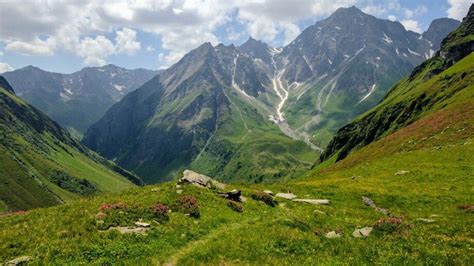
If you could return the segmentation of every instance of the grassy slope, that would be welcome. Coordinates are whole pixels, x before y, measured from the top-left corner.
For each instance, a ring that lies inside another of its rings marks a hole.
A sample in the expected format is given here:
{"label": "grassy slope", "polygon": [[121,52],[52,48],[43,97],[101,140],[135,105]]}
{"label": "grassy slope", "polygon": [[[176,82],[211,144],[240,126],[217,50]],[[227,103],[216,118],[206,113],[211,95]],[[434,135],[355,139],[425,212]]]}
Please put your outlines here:
{"label": "grassy slope", "polygon": [[[39,133],[34,131],[23,121],[14,116],[10,109],[6,108],[1,110],[6,117],[12,117],[12,122],[7,122],[2,128],[0,164],[0,179],[2,183],[0,190],[1,211],[10,210],[23,210],[38,207],[50,206],[79,197],[79,195],[58,187],[50,178],[53,172],[59,171],[72,178],[85,179],[94,185],[98,191],[118,191],[135,186],[131,182],[110,168],[100,163],[89,152],[81,152],[58,139],[46,131]],[[12,100],[16,104],[9,108],[23,108],[27,114],[30,107],[18,97],[0,87],[0,92],[3,98]]]}
{"label": "grassy slope", "polygon": [[[30,255],[39,263],[87,263],[112,262],[130,263],[229,264],[356,264],[362,263],[403,264],[469,264],[474,258],[471,252],[474,235],[472,224],[474,220],[473,213],[460,210],[457,206],[473,203],[474,141],[474,104],[443,109],[349,155],[346,159],[321,170],[314,170],[302,178],[288,182],[269,185],[232,185],[243,190],[247,197],[252,190],[270,189],[276,192],[290,190],[301,197],[331,199],[331,206],[315,206],[280,200],[279,206],[272,208],[250,199],[244,204],[244,213],[235,213],[226,206],[226,201],[209,191],[185,185],[183,194],[195,195],[201,207],[201,219],[192,219],[178,212],[172,212],[168,223],[152,225],[152,230],[144,236],[99,232],[95,225],[95,216],[101,203],[124,202],[136,209],[160,202],[171,204],[179,196],[171,183],[130,190],[121,194],[113,194],[82,200],[56,207],[35,210],[23,215],[10,215],[0,219],[1,262],[23,255]],[[374,232],[366,239],[356,239],[351,236],[353,229],[371,225],[384,215],[364,205],[361,200],[362,195],[371,197],[378,205],[391,211],[395,216],[404,217],[403,228],[400,232],[383,234]],[[329,239],[315,234],[316,230],[325,232],[342,229],[343,238]],[[434,219],[433,223],[417,222],[418,218]],[[401,170],[411,171],[404,175],[394,175]]]}
{"label": "grassy slope", "polygon": [[230,112],[226,112],[216,133],[211,138],[204,151],[195,159],[190,168],[225,181],[248,181],[253,182],[272,181],[293,178],[308,170],[318,153],[301,141],[296,141],[284,135],[277,126],[255,111],[254,107],[229,92],[227,95],[231,98]]}

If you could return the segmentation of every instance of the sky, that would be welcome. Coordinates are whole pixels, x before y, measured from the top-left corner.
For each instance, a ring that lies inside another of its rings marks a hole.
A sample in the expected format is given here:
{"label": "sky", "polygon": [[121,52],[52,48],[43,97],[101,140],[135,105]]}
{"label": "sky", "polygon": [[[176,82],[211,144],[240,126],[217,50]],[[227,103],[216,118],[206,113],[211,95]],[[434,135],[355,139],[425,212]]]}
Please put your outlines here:
{"label": "sky", "polygon": [[305,28],[327,17],[338,8],[355,5],[363,11],[379,18],[400,21],[406,29],[421,33],[427,29],[431,21],[437,18],[446,17],[462,20],[474,0],[276,0],[158,0],[152,1],[126,0],[60,0],[36,1],[0,0],[0,73],[32,65],[54,72],[71,73],[87,66],[100,66],[112,64],[131,69],[137,68],[158,69],[167,68],[180,59],[183,55],[205,42],[239,45],[247,40],[249,36],[266,42],[276,47],[288,44]]}

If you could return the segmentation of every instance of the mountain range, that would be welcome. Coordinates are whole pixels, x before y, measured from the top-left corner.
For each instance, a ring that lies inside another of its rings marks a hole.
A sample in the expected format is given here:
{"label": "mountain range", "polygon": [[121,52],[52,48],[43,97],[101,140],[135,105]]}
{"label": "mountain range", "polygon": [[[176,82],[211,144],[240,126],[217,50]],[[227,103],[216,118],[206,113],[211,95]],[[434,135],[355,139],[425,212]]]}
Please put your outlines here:
{"label": "mountain range", "polygon": [[424,36],[407,30],[398,22],[380,19],[364,13],[355,7],[339,9],[329,17],[307,28],[293,41],[284,47],[276,48],[252,38],[240,46],[218,44],[215,48],[209,43],[205,43],[187,54],[177,63],[125,97],[111,108],[99,121],[89,128],[83,140],[86,145],[126,168],[135,171],[148,182],[168,180],[185,168],[190,168],[224,180],[271,180],[294,176],[308,168],[321,152],[338,129],[379,102],[393,84],[424,60],[432,56],[440,36],[449,28],[455,29],[457,22],[447,19],[436,20]]}
{"label": "mountain range", "polygon": [[137,88],[157,74],[159,72],[143,69],[130,70],[112,65],[108,65],[101,67],[88,67],[71,74],[65,74],[49,72],[33,66],[26,67],[2,74],[15,89],[18,95],[37,108],[44,112],[63,127],[80,137],[90,125],[97,121],[106,111],[109,107],[120,100],[123,96]]}
{"label": "mountain range", "polygon": [[[0,261],[11,264],[28,262],[32,264],[110,264],[195,265],[344,265],[349,264],[414,265],[434,264],[451,265],[469,265],[472,260],[472,238],[474,147],[474,4],[462,24],[442,41],[439,51],[395,84],[380,102],[340,129],[322,154],[319,163],[296,179],[270,183],[233,182],[225,184],[186,170],[182,179],[79,200],[55,207],[4,214],[0,218]],[[207,67],[208,71],[198,72],[205,86],[213,79],[208,74],[219,69],[217,56]],[[144,98],[168,97],[170,87],[164,86],[160,95],[135,91],[129,97]],[[221,48],[204,45],[191,59],[217,54]],[[156,80],[175,81],[180,79],[171,68],[167,74],[147,83],[151,92]],[[213,87],[216,98],[231,92],[229,88],[219,90]],[[12,96],[13,90],[4,83],[0,92]],[[136,116],[150,107],[146,106],[129,116]],[[237,108],[234,104],[228,103],[218,108]],[[217,114],[229,115],[230,111],[221,111]],[[208,109],[213,104],[201,102]],[[229,96],[227,101],[239,99]],[[250,112],[242,111],[243,118]],[[250,133],[246,136],[259,137]]]}

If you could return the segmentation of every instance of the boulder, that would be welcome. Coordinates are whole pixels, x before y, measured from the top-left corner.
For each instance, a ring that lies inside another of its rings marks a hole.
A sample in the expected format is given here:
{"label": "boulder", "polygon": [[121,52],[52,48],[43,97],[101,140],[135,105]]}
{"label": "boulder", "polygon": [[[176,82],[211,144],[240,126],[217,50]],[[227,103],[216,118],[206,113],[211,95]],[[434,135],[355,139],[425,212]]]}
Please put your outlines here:
{"label": "boulder", "polygon": [[328,205],[330,204],[330,200],[326,199],[293,199],[294,202],[302,202],[311,204],[316,205]]}
{"label": "boulder", "polygon": [[335,231],[331,231],[329,232],[324,236],[327,238],[338,238],[342,236],[341,234]]}
{"label": "boulder", "polygon": [[359,238],[360,237],[368,237],[372,231],[374,229],[371,227],[365,227],[363,228],[357,229],[352,233],[353,237]]}
{"label": "boulder", "polygon": [[150,224],[148,223],[138,221],[134,223],[136,224],[135,225],[138,227],[143,227],[147,228],[145,227],[150,227]]}
{"label": "boulder", "polygon": [[32,258],[29,256],[22,256],[20,257],[19,257],[7,262],[5,265],[26,265]]}
{"label": "boulder", "polygon": [[292,200],[298,197],[295,194],[291,193],[278,193],[274,196],[277,197],[282,198],[290,200]]}
{"label": "boulder", "polygon": [[233,190],[228,192],[216,192],[222,197],[233,201],[242,202],[242,200],[241,191],[236,189]]}
{"label": "boulder", "polygon": [[183,176],[179,181],[179,183],[190,183],[199,187],[208,188],[213,188],[224,189],[225,185],[205,175],[200,174],[190,170],[186,170],[183,172]]}
{"label": "boulder", "polygon": [[133,228],[127,227],[111,227],[107,230],[116,230],[120,232],[122,234],[126,234],[135,233],[140,234],[144,234],[151,228],[139,227],[131,227]]}
{"label": "boulder", "polygon": [[274,193],[270,190],[263,190],[263,192],[269,195],[272,195],[273,197]]}
{"label": "boulder", "polygon": [[396,176],[402,175],[404,175],[410,172],[406,170],[401,170],[395,173]]}

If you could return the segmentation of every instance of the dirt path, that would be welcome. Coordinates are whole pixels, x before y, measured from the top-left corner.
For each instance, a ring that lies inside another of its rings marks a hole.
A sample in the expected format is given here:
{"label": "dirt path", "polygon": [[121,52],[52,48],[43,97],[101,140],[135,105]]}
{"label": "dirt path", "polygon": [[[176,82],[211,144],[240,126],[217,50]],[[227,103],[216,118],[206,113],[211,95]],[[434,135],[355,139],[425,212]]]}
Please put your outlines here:
{"label": "dirt path", "polygon": [[225,224],[214,230],[202,238],[198,240],[192,241],[182,248],[176,253],[169,258],[168,261],[163,264],[165,266],[172,266],[177,265],[180,259],[191,253],[195,249],[200,246],[204,245],[209,242],[213,240],[221,234],[227,232],[231,230],[236,230],[249,224],[257,220],[251,220],[246,222],[238,222],[229,224]]}

